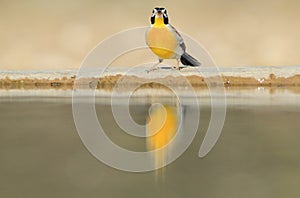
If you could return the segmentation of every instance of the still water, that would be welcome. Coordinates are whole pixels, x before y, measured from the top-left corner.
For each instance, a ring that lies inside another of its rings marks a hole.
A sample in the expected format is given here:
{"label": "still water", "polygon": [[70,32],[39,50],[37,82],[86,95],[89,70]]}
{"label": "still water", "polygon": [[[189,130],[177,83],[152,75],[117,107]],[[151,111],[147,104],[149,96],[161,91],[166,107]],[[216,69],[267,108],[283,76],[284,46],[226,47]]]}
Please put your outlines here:
{"label": "still water", "polygon": [[[198,131],[195,138],[187,151],[174,162],[162,170],[163,174],[159,174],[155,171],[140,173],[132,173],[116,170],[100,162],[88,152],[77,133],[72,114],[72,104],[70,98],[52,98],[51,100],[43,98],[21,98],[0,100],[0,197],[73,197],[143,197],[147,198],[160,197],[208,197],[213,198],[226,197],[230,198],[275,197],[300,197],[299,185],[300,181],[300,126],[299,122],[300,106],[296,104],[290,105],[279,104],[253,105],[234,104],[227,107],[227,113],[224,127],[221,135],[217,143],[210,153],[204,158],[199,158],[198,153],[210,120],[211,110],[209,105],[204,105],[201,109]],[[142,138],[135,138],[125,133],[118,127],[113,118],[110,106],[99,99],[96,106],[99,121],[112,141],[125,148],[137,151],[144,151],[147,147],[147,142]],[[140,124],[145,124],[148,116],[149,104],[145,103],[131,104],[130,111],[134,120]]]}

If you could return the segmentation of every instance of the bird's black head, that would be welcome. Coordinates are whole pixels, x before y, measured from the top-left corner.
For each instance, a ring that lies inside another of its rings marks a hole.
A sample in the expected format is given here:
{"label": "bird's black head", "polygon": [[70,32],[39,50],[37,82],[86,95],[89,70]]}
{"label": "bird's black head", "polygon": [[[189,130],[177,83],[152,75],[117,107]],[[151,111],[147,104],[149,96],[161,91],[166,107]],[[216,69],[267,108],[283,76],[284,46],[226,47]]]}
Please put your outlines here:
{"label": "bird's black head", "polygon": [[167,14],[167,10],[165,8],[155,7],[153,10],[151,18],[151,24],[154,24],[155,22],[155,18],[163,18],[164,20],[164,24],[168,24],[169,22],[168,16]]}

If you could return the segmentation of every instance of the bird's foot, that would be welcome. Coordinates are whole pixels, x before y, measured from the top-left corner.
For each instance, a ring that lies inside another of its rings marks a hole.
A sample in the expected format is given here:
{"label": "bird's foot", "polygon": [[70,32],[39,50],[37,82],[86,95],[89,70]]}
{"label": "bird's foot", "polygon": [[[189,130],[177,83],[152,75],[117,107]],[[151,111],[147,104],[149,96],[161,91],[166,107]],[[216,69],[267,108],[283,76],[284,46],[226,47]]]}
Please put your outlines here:
{"label": "bird's foot", "polygon": [[174,66],[173,65],[172,70],[179,70],[182,69],[178,66]]}

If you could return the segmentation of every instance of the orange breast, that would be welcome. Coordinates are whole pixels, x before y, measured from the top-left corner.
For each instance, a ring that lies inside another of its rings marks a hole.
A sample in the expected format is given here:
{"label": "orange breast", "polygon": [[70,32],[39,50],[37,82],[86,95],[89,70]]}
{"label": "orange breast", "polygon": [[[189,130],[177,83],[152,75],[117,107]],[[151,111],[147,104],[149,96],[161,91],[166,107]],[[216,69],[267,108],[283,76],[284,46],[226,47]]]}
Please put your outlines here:
{"label": "orange breast", "polygon": [[158,56],[163,59],[167,59],[174,58],[176,50],[178,46],[178,42],[174,33],[170,31],[167,27],[153,27],[148,31],[147,38],[147,43],[152,51]]}

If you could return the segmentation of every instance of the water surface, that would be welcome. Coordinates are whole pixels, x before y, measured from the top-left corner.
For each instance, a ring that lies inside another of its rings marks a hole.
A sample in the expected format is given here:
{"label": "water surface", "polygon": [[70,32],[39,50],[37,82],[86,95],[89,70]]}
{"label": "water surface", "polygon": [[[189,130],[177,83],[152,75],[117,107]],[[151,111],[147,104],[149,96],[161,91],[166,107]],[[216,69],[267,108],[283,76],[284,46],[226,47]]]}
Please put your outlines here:
{"label": "water surface", "polygon": [[[257,105],[259,102],[248,105],[237,103],[228,106],[225,124],[219,141],[210,153],[204,158],[198,158],[198,152],[210,119],[210,106],[206,105],[201,108],[200,126],[195,139],[186,152],[176,161],[165,168],[163,176],[157,176],[156,172],[138,173],[129,173],[110,168],[99,161],[90,154],[82,143],[77,133],[72,116],[72,106],[70,98],[36,98],[32,97],[22,98],[1,98],[0,109],[0,197],[136,197],[179,197],[226,197],[230,198],[275,197],[299,197],[300,191],[298,186],[300,182],[300,126],[299,121],[300,109],[296,102],[291,105],[279,104]],[[111,107],[98,97],[96,107],[99,119],[111,139],[118,144],[129,149],[138,151],[145,150],[145,140],[138,138],[134,138],[127,135],[116,125],[111,114]],[[148,114],[149,103],[131,105],[131,112],[136,122],[143,124]]]}

